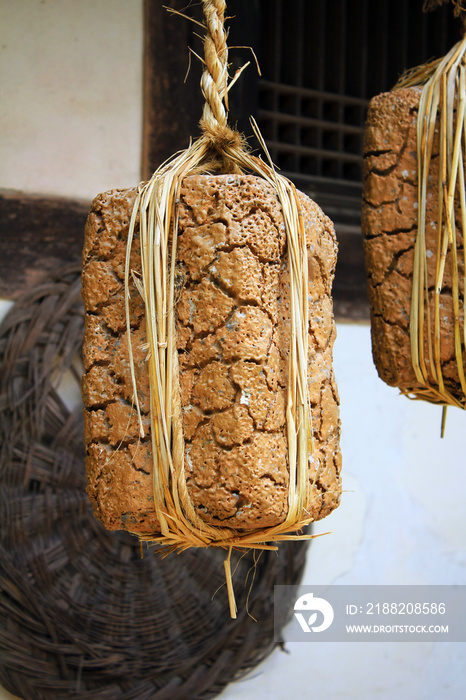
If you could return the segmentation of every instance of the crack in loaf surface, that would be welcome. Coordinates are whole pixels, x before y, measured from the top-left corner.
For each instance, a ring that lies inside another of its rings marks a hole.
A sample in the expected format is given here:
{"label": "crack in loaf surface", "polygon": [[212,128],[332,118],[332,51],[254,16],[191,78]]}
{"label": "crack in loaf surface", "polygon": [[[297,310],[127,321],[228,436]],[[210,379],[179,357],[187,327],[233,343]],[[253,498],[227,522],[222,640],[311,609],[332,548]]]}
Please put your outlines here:
{"label": "crack in loaf surface", "polygon": [[[271,185],[254,176],[190,176],[183,183],[180,195],[176,283],[176,318],[187,486],[194,506],[204,521],[243,530],[276,525],[286,518],[289,474],[285,418],[287,375],[290,335],[290,291],[285,230],[279,201]],[[146,437],[139,440],[128,359],[123,289],[126,240],[136,189],[108,192],[95,198],[88,220],[83,258],[83,295],[87,312],[84,348],[85,375],[83,379],[87,452],[88,491],[96,515],[110,529],[128,529],[142,534],[158,531],[153,504],[152,463],[150,448],[149,383],[146,362],[144,305],[134,285],[131,289],[131,334],[139,396]],[[314,202],[300,194],[309,253],[309,343],[308,376],[315,445],[310,478],[316,481],[311,500],[305,507],[317,520],[338,505],[340,493],[340,469],[338,395],[332,368],[332,350],[335,333],[330,294],[336,259],[336,246],[333,225]],[[131,270],[140,270],[137,233],[131,256]]]}

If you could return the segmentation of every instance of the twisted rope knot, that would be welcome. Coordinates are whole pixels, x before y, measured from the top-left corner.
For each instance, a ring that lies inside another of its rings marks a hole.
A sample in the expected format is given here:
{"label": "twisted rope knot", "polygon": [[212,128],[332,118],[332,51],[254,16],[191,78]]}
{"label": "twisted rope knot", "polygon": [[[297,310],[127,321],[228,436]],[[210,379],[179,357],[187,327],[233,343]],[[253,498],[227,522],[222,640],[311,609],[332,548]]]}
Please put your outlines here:
{"label": "twisted rope knot", "polygon": [[207,142],[209,147],[213,152],[209,164],[209,169],[219,170],[226,174],[239,174],[242,172],[232,156],[232,152],[247,151],[244,135],[226,125],[208,123],[202,118],[200,124],[203,132],[203,137]]}
{"label": "twisted rope knot", "polygon": [[231,128],[227,125],[216,124],[212,124],[201,119],[200,123],[204,136],[208,141],[210,145],[218,151],[223,154],[229,149],[245,149],[245,137],[237,131]]}
{"label": "twisted rope knot", "polygon": [[205,68],[201,78],[201,88],[205,101],[203,112],[200,124],[204,137],[215,154],[212,155],[211,165],[227,173],[238,173],[242,171],[231,157],[231,151],[245,150],[245,140],[241,134],[227,125],[228,93],[228,51],[224,26],[224,17],[226,6],[225,0],[204,0],[204,13],[206,21],[207,33],[204,42]]}

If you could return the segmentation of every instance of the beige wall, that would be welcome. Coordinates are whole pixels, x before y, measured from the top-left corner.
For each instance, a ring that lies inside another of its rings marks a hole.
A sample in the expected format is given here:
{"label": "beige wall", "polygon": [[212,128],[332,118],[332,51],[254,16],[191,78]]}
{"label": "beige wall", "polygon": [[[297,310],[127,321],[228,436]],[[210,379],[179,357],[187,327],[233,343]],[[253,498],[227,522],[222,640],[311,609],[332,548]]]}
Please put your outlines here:
{"label": "beige wall", "polygon": [[142,120],[142,0],[0,0],[0,187],[43,193],[74,196],[88,199],[109,188],[129,186],[139,182]]}

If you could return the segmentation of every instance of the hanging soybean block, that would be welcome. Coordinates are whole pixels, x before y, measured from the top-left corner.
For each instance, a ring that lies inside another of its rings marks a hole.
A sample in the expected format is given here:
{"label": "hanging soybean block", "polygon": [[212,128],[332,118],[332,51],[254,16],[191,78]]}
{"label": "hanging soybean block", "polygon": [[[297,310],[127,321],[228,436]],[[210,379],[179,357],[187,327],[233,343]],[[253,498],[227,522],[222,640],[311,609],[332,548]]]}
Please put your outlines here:
{"label": "hanging soybean block", "polygon": [[242,136],[227,125],[228,91],[235,79],[228,82],[228,55],[224,26],[225,0],[203,0],[207,32],[204,44],[205,67],[200,84],[206,100],[200,125],[203,134],[157,169],[148,182],[135,189],[104,194],[95,200],[87,223],[83,265],[83,292],[87,320],[84,356],[86,368],[83,387],[86,421],[88,491],[96,514],[110,529],[127,529],[147,541],[160,544],[162,553],[194,547],[218,546],[229,551],[224,564],[231,617],[236,616],[230,559],[232,548],[276,549],[279,541],[313,537],[303,529],[338,506],[340,495],[340,467],[338,397],[332,370],[332,349],[335,332],[330,296],[337,251],[333,226],[317,206],[275,170],[254,119],[251,123],[269,163],[251,154]]}
{"label": "hanging soybean block", "polygon": [[[289,511],[290,461],[290,428],[286,413],[294,410],[290,403],[289,376],[296,359],[291,353],[293,333],[289,250],[282,207],[274,187],[264,179],[249,175],[192,175],[183,179],[173,221],[177,221],[176,263],[173,272],[176,355],[172,387],[174,405],[179,391],[181,433],[172,427],[172,442],[182,446],[183,477],[189,500],[199,521],[232,532],[273,528],[284,522]],[[83,259],[83,293],[86,315],[83,386],[88,492],[95,514],[108,529],[124,529],[147,537],[161,531],[154,504],[154,449],[148,357],[147,320],[142,287],[139,218],[135,224],[129,264],[129,326],[140,418],[135,401],[125,313],[125,260],[132,213],[137,193],[137,188],[107,192],[95,198],[87,221]],[[338,505],[341,491],[338,398],[332,367],[332,347],[335,336],[331,292],[336,256],[336,242],[332,223],[312,200],[299,193],[308,264],[307,376],[311,426],[306,493],[300,518],[309,521],[324,517]]]}
{"label": "hanging soybean block", "polygon": [[465,45],[464,41],[458,43],[444,59],[414,71],[392,91],[374,97],[370,103],[365,130],[362,221],[370,306],[373,358],[379,375],[387,384],[397,387],[408,396],[444,405],[465,406],[464,355],[464,249],[463,234],[466,216],[464,174],[465,135],[463,131],[465,87],[463,60]]}

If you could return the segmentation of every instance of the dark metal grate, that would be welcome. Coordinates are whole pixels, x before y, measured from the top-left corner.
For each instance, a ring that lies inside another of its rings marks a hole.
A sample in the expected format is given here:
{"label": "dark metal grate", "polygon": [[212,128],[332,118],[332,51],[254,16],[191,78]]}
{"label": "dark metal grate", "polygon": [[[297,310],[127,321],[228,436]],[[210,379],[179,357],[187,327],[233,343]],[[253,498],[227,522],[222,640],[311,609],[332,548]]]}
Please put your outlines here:
{"label": "dark metal grate", "polygon": [[344,218],[347,226],[358,226],[361,195],[363,122],[368,100],[361,99],[304,88],[296,88],[263,80],[259,87],[259,105],[258,116],[259,124],[274,162],[286,176],[293,180],[321,204],[325,210],[334,220]]}
{"label": "dark metal grate", "polygon": [[258,86],[258,122],[275,164],[302,189],[315,198],[337,225],[338,230],[359,231],[362,172],[362,140],[367,104],[373,95],[390,89],[404,69],[420,64],[433,57],[443,55],[460,36],[449,6],[428,14],[422,13],[422,1],[384,0],[260,0],[258,6],[261,36],[260,61],[262,76]]}

